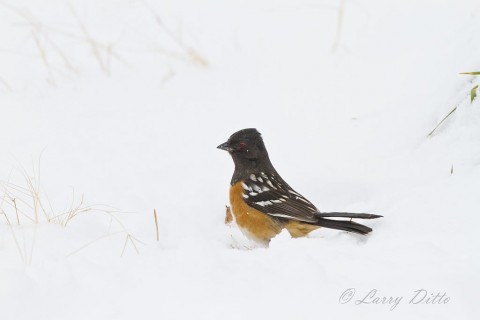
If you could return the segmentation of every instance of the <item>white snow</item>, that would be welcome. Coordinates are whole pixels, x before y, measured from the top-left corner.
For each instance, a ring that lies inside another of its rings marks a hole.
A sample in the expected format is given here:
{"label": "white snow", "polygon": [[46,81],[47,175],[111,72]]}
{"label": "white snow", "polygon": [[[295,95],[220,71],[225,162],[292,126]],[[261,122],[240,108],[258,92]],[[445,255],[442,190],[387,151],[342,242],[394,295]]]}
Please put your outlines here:
{"label": "white snow", "polygon": [[[480,70],[480,2],[476,0],[345,0],[215,1],[47,0],[0,1],[0,204],[4,214],[0,214],[0,319],[105,319],[474,319],[479,312],[480,262],[478,225],[480,221],[480,100],[470,101],[470,89],[480,83],[479,78],[458,73]],[[375,230],[367,237],[321,228],[308,238],[292,239],[286,231],[272,240],[269,248],[255,248],[236,227],[223,225],[233,164],[228,153],[215,148],[234,132],[251,126],[261,131],[275,168],[289,184],[323,211],[372,212],[385,218],[365,222]],[[29,188],[25,175],[36,185],[43,209],[22,188]],[[434,303],[409,303],[416,293],[432,298],[439,293]],[[457,109],[428,139],[427,134],[457,105]],[[371,292],[380,304],[358,302]],[[158,211],[158,243],[153,210]],[[21,212],[17,221],[13,199]]]}

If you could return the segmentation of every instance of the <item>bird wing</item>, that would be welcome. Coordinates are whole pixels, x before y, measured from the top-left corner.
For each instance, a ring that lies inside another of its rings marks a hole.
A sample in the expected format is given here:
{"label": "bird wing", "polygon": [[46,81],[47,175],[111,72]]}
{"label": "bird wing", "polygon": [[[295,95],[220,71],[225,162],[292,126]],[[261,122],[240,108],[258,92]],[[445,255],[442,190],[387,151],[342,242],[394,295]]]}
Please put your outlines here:
{"label": "bird wing", "polygon": [[278,174],[269,174],[262,172],[258,174],[252,174],[241,183],[244,190],[243,197],[248,205],[262,212],[271,216],[306,222],[318,222],[316,215],[319,211],[313,204],[300,194],[289,187]]}

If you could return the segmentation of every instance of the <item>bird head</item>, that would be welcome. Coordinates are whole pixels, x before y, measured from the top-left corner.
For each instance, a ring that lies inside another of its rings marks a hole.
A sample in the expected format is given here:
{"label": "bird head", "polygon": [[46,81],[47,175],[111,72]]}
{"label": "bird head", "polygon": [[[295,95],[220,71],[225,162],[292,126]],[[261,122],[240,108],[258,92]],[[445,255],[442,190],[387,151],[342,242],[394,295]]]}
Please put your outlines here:
{"label": "bird head", "polygon": [[257,130],[253,128],[249,128],[238,131],[231,135],[228,141],[218,146],[217,148],[224,150],[230,153],[235,163],[245,163],[255,161],[260,161],[266,158],[268,159],[268,154],[265,147],[261,134]]}
{"label": "bird head", "polygon": [[261,135],[256,129],[251,128],[241,130],[231,135],[228,141],[218,146],[218,148],[229,152],[235,164],[235,170],[231,181],[231,185],[247,177],[253,173],[268,172],[275,173],[276,171],[271,163]]}

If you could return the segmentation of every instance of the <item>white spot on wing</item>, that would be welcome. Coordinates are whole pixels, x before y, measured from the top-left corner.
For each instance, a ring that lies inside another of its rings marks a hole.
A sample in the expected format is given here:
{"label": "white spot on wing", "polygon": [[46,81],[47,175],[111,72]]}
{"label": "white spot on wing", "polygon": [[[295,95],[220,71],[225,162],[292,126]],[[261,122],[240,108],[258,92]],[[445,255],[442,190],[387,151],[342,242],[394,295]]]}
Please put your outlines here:
{"label": "white spot on wing", "polygon": [[269,201],[258,201],[260,202],[255,202],[256,204],[261,206],[263,207],[267,205],[271,205],[273,203]]}
{"label": "white spot on wing", "polygon": [[250,197],[244,193],[242,193],[243,198],[247,199]]}
{"label": "white spot on wing", "polygon": [[243,182],[241,182],[241,185],[243,189],[248,191],[252,191],[252,188],[247,185]]}
{"label": "white spot on wing", "polygon": [[259,193],[263,192],[262,188],[257,185],[254,184],[252,185],[253,189],[254,190]]}
{"label": "white spot on wing", "polygon": [[278,213],[268,213],[271,215],[277,217],[285,218],[294,220],[303,221],[305,221],[297,217]]}
{"label": "white spot on wing", "polygon": [[311,203],[307,200],[305,198],[296,196],[296,199],[300,200],[308,204],[309,204]]}
{"label": "white spot on wing", "polygon": [[268,180],[269,179],[268,175],[263,172],[261,172],[262,179],[263,178]]}
{"label": "white spot on wing", "polygon": [[302,196],[296,192],[292,190],[289,190],[287,191],[297,196]]}
{"label": "white spot on wing", "polygon": [[255,175],[253,173],[252,175],[251,173],[250,178],[252,181],[257,181],[257,179]]}

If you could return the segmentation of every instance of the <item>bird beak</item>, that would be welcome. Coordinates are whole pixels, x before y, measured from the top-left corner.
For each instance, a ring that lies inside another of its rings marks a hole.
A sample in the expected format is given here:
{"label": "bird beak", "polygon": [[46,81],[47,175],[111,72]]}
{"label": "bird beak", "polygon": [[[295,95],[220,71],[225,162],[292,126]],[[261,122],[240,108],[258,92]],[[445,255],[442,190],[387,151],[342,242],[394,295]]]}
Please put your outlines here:
{"label": "bird beak", "polygon": [[228,140],[227,142],[224,143],[218,146],[217,148],[223,150],[230,152],[234,151],[233,150],[229,144]]}

